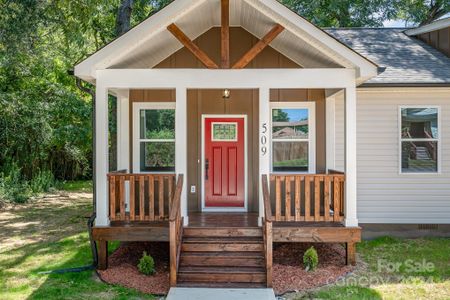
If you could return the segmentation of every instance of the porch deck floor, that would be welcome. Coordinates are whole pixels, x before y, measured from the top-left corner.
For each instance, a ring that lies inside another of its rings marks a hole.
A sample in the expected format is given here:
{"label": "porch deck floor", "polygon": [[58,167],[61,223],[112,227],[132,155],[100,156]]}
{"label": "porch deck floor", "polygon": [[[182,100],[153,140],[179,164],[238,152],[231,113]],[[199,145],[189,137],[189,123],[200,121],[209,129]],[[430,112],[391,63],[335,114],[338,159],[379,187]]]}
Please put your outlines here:
{"label": "porch deck floor", "polygon": [[210,212],[206,213],[205,212],[201,213],[189,213],[189,223],[188,227],[258,227],[258,213],[244,213],[240,212],[234,213],[220,213]]}

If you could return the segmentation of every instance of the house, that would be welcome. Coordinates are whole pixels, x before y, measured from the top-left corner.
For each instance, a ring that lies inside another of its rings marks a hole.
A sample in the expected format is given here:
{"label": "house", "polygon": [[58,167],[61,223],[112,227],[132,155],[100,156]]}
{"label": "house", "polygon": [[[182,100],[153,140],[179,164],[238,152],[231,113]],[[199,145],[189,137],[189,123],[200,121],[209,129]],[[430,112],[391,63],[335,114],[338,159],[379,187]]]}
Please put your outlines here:
{"label": "house", "polygon": [[[361,227],[366,231],[389,228],[441,230],[450,224],[450,58],[399,29],[320,29],[274,0],[177,0],[77,65],[74,75],[96,85],[95,119],[96,129],[96,175],[95,179],[96,217],[93,235],[99,246],[99,269],[107,268],[107,246],[109,241],[166,241],[170,243],[170,285],[200,286],[207,285],[272,286],[272,246],[274,242],[333,242],[346,244],[348,264],[355,264],[355,244],[361,240]],[[117,98],[118,171],[108,169],[108,94]]]}

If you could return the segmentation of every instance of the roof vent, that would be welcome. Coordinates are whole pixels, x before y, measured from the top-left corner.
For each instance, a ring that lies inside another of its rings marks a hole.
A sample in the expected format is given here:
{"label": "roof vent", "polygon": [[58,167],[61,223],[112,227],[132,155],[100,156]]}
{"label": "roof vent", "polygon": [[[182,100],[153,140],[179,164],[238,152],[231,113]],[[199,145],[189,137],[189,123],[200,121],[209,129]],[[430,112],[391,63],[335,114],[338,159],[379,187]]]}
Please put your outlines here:
{"label": "roof vent", "polygon": [[421,230],[437,230],[439,226],[437,225],[439,224],[418,224],[418,229]]}

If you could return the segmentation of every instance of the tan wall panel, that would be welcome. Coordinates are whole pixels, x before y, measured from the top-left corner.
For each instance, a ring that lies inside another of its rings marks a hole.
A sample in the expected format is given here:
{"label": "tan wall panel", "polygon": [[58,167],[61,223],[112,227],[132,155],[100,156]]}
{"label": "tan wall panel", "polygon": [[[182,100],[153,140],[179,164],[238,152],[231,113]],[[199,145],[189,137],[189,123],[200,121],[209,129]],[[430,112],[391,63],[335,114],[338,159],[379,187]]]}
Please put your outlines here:
{"label": "tan wall panel", "polygon": [[[257,90],[231,90],[231,97],[227,100],[222,100],[222,94],[223,90],[216,89],[212,90],[189,90],[188,93],[188,154],[188,207],[189,211],[199,211],[201,208],[201,191],[202,187],[201,172],[201,120],[202,114],[243,114],[247,115],[247,132],[248,146],[247,150],[248,178],[248,203],[249,211],[258,211],[258,177],[259,167],[258,144],[258,114],[259,110],[258,105],[258,94]],[[190,185],[196,185],[196,193],[191,195],[190,191]]]}
{"label": "tan wall panel", "polygon": [[[260,40],[241,27],[230,27],[230,57],[231,65],[236,62],[254,45]],[[300,66],[279,52],[268,46],[252,61],[248,64],[246,68],[300,68]],[[220,65],[220,50],[221,44],[220,27],[213,27],[193,41],[217,64]],[[184,47],[154,67],[156,68],[204,68],[203,64],[187,49]]]}
{"label": "tan wall panel", "polygon": [[450,57],[450,27],[447,27],[442,29],[426,33],[421,34],[417,36],[418,38],[431,46],[437,49],[445,54],[449,57]]}

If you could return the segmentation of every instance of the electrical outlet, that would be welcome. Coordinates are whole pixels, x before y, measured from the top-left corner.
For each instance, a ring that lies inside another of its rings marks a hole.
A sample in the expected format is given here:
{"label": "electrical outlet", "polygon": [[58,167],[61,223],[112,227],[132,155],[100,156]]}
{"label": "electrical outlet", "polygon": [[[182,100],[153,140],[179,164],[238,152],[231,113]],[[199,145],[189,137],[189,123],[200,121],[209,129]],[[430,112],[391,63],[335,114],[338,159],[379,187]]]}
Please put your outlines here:
{"label": "electrical outlet", "polygon": [[196,186],[195,185],[191,185],[190,190],[191,194],[195,194],[196,192]]}

